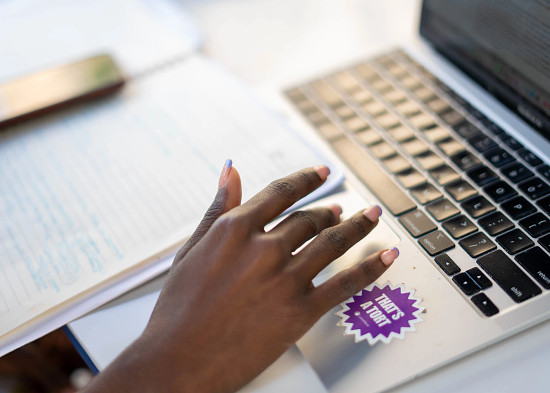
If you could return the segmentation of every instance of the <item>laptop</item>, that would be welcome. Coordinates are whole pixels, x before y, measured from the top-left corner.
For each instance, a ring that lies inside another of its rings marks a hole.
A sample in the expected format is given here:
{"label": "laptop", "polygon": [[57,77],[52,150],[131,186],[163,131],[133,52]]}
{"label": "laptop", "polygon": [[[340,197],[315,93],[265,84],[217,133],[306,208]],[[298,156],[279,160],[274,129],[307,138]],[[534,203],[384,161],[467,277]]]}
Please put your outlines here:
{"label": "laptop", "polygon": [[[399,288],[418,301],[417,319],[400,336],[377,340],[365,333],[351,313],[353,299],[327,314],[298,343],[298,347],[329,392],[379,391],[392,388],[542,322],[550,317],[550,104],[550,2],[424,0],[419,27],[422,42],[415,46],[393,49],[288,88],[285,93],[294,110],[326,144],[347,170],[348,186],[371,202],[376,201],[384,208],[383,223],[390,228],[402,256],[378,281],[377,287]],[[480,87],[461,95],[447,75],[457,74]],[[345,267],[337,263],[332,272]]]}

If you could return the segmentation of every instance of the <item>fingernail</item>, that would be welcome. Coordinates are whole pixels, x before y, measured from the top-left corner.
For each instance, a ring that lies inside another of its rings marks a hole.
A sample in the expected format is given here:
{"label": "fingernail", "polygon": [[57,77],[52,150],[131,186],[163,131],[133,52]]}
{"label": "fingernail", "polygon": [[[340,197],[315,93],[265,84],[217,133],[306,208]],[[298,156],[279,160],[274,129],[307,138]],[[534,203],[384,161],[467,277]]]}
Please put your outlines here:
{"label": "fingernail", "polygon": [[232,161],[231,159],[227,159],[222,170],[219,180],[218,186],[218,190],[225,186],[230,174],[232,166]]}
{"label": "fingernail", "polygon": [[382,212],[381,208],[377,205],[372,205],[364,210],[363,213],[371,222],[375,222],[380,216]]}
{"label": "fingernail", "polygon": [[399,250],[395,247],[392,248],[385,251],[381,254],[380,258],[384,265],[388,266],[392,264],[394,261],[399,255]]}
{"label": "fingernail", "polygon": [[333,212],[336,217],[340,217],[340,216],[342,213],[342,209],[339,205],[335,204],[334,204],[330,206],[329,205],[329,209]]}
{"label": "fingernail", "polygon": [[313,168],[317,173],[321,179],[321,180],[325,181],[330,173],[330,171],[328,167],[324,165],[320,165]]}

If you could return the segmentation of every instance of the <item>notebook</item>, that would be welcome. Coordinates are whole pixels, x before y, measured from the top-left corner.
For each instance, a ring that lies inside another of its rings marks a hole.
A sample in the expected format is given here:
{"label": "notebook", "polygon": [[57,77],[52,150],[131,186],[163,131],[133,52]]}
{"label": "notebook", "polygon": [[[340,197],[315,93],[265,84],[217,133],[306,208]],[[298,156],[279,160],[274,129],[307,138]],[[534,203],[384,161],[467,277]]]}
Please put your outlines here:
{"label": "notebook", "polygon": [[[325,141],[346,168],[349,182],[369,201],[378,201],[385,210],[384,219],[399,237],[400,260],[372,286],[327,314],[297,344],[329,392],[379,391],[394,387],[547,319],[550,314],[550,62],[548,58],[550,37],[550,3],[507,1],[466,2],[425,0],[422,5],[419,45],[391,49],[377,56],[318,76],[284,90],[296,116],[300,117]],[[394,331],[386,329],[397,314],[382,295],[399,290],[417,301],[417,312],[406,325]],[[316,284],[348,265],[338,261],[317,277]],[[377,293],[378,304],[372,305],[371,293]]]}
{"label": "notebook", "polygon": [[[168,269],[172,260],[165,257],[174,253],[196,227],[217,191],[217,182],[225,160],[232,158],[243,179],[243,198],[249,198],[271,181],[301,168],[328,162],[322,154],[305,143],[300,136],[262,106],[246,87],[220,66],[200,54],[201,39],[183,10],[170,1],[97,1],[90,3],[63,1],[48,2],[25,0],[0,4],[0,35],[19,37],[1,42],[0,82],[35,70],[58,65],[102,52],[110,53],[129,77],[129,83],[119,94],[4,129],[0,134],[0,247],[3,251],[0,266],[0,356],[60,326]],[[331,179],[312,199],[337,187],[343,181],[343,172],[334,167]]]}

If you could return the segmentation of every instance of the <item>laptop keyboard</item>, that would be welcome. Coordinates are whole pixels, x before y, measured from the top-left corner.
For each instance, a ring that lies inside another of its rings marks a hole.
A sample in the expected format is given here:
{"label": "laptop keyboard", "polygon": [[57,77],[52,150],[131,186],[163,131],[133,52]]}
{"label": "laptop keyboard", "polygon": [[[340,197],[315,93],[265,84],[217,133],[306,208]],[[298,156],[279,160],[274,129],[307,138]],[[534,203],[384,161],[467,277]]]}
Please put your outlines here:
{"label": "laptop keyboard", "polygon": [[[550,289],[550,167],[432,74],[402,51],[398,50],[287,91],[286,95],[354,173],[379,199],[457,287],[481,313],[489,317],[501,312],[485,291],[496,283],[516,303],[521,303]],[[475,262],[473,267],[463,271],[447,252],[459,246]]]}

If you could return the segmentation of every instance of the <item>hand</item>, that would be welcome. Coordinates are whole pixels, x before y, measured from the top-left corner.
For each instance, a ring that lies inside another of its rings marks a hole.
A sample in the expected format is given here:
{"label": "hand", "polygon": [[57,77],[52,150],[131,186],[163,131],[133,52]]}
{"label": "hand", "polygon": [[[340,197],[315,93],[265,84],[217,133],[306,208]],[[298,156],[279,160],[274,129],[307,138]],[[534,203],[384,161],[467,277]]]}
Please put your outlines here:
{"label": "hand", "polygon": [[[337,205],[292,213],[268,233],[263,228],[294,203],[320,186],[330,173],[325,166],[306,169],[274,182],[244,204],[240,205],[241,193],[240,178],[236,169],[226,166],[220,180],[219,190],[213,203],[190,240],[178,253],[144,333],[92,383],[88,391],[153,392],[232,392],[243,386],[279,357],[325,313],[377,279],[398,256],[397,249],[379,251],[315,288],[311,280],[332,261],[369,233],[377,225],[380,209],[374,205],[340,223],[341,210]],[[315,239],[298,253],[292,253],[317,234]]]}

